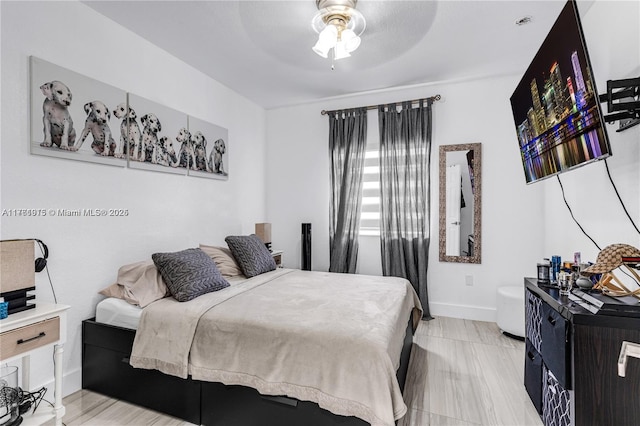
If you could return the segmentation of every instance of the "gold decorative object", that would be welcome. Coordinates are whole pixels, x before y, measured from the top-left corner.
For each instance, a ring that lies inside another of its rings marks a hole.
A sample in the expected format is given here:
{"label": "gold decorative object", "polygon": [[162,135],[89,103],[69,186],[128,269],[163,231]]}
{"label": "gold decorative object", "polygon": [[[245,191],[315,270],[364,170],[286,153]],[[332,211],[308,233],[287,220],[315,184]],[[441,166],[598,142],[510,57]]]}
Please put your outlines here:
{"label": "gold decorative object", "polygon": [[[625,262],[624,258],[640,258],[640,250],[632,246],[625,244],[614,244],[604,248],[598,255],[595,264],[583,270],[582,273],[587,274],[595,274],[602,273],[602,276],[594,288],[599,289],[606,295],[619,297],[626,296],[632,296],[640,298],[640,276],[630,264],[636,264],[639,262]],[[625,268],[635,280],[638,288],[634,290],[629,289],[621,280],[617,278],[612,271],[618,268]]]}

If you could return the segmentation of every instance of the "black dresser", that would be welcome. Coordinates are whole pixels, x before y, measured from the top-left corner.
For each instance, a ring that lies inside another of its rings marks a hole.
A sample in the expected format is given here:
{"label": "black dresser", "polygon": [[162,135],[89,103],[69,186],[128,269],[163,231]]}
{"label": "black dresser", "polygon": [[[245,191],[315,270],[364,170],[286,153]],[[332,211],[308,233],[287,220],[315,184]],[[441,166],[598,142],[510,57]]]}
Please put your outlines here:
{"label": "black dresser", "polygon": [[640,425],[640,359],[629,358],[625,377],[618,376],[618,360],[623,340],[640,344],[640,318],[622,316],[595,314],[574,302],[567,296],[561,296],[557,288],[538,285],[536,278],[525,278],[525,326],[526,330],[525,387],[545,426],[584,425]]}

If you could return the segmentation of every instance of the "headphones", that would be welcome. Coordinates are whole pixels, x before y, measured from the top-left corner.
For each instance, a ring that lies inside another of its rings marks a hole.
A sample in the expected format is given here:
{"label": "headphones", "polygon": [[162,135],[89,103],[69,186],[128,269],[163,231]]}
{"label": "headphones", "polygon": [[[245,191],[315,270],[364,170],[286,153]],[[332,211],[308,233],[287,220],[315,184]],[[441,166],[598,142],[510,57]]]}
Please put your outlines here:
{"label": "headphones", "polygon": [[35,241],[39,243],[40,246],[43,253],[43,257],[36,258],[35,261],[35,272],[38,273],[44,270],[47,265],[47,261],[49,253],[48,248],[42,241],[38,239],[34,239]]}

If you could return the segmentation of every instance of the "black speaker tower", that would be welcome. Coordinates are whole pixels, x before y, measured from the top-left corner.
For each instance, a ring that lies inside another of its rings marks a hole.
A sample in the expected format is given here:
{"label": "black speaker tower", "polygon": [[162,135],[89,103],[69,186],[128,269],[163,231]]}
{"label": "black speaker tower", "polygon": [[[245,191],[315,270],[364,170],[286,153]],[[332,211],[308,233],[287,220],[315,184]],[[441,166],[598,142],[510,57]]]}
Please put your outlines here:
{"label": "black speaker tower", "polygon": [[311,270],[311,223],[302,223],[302,270]]}

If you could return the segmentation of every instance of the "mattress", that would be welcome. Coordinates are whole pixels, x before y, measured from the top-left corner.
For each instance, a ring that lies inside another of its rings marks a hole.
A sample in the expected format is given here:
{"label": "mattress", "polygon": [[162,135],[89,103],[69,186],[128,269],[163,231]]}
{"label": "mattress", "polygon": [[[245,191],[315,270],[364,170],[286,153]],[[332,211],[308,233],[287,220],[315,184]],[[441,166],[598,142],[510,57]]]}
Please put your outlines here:
{"label": "mattress", "polygon": [[129,303],[124,300],[115,298],[106,298],[97,304],[96,311],[96,322],[137,330],[138,326],[143,309]]}
{"label": "mattress", "polygon": [[[122,327],[137,330],[143,308],[129,303],[123,299],[108,297],[97,304],[95,321],[109,325]],[[247,280],[244,276],[229,277],[227,280],[232,286]]]}

